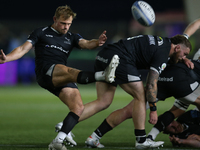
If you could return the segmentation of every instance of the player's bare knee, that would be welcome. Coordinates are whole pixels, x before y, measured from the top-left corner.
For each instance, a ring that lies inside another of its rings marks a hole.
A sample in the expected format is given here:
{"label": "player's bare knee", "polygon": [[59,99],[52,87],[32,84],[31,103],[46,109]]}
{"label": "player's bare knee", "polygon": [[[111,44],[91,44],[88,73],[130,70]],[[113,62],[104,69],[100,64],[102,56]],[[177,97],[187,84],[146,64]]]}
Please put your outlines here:
{"label": "player's bare knee", "polygon": [[71,104],[69,107],[70,111],[73,112],[79,116],[81,116],[81,113],[82,115],[84,108],[84,106],[81,99],[80,101],[76,101],[72,103]]}
{"label": "player's bare knee", "polygon": [[123,108],[124,110],[125,115],[124,115],[126,118],[127,119],[132,117],[132,112],[133,108],[130,108],[126,109],[128,108]]}
{"label": "player's bare knee", "polygon": [[146,101],[145,98],[141,97],[135,97],[133,101],[141,103],[145,103],[143,104],[146,105]]}
{"label": "player's bare knee", "polygon": [[106,109],[110,106],[112,101],[107,99],[97,99],[98,103],[98,106],[100,110],[102,110]]}
{"label": "player's bare knee", "polygon": [[77,103],[77,105],[69,111],[73,112],[79,116],[81,116],[81,114],[82,114],[84,109],[84,105],[78,105]]}

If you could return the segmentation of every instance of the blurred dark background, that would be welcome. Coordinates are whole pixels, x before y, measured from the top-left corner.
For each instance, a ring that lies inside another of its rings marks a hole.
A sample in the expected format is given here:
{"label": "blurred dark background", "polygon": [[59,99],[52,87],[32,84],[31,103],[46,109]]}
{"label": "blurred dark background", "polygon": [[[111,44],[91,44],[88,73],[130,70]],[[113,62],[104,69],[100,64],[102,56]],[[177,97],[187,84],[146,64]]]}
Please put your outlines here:
{"label": "blurred dark background", "polygon": [[[134,1],[134,0],[93,0],[94,1],[88,0],[64,0],[66,1],[61,0],[57,1],[41,0],[29,1],[21,0],[17,1],[11,0],[1,0],[1,7],[0,11],[1,15],[1,19],[17,19],[24,20],[31,19],[37,20],[39,19],[44,20],[48,20],[54,15],[54,11],[58,6],[63,5],[69,5],[73,10],[73,11],[78,13],[77,19],[82,20],[100,20],[105,21],[126,20],[131,18],[130,8]],[[153,7],[156,12],[163,12],[175,10],[178,11],[183,11],[184,5],[184,1],[182,0],[169,0],[165,1],[161,0],[149,0],[145,1],[147,2]]]}
{"label": "blurred dark background", "polygon": [[[83,0],[67,0],[53,1],[41,0],[29,1],[21,0],[17,1],[11,0],[1,0],[0,11],[0,47],[7,54],[15,48],[25,42],[27,37],[35,28],[52,24],[53,20],[52,18],[57,7],[63,5],[69,5],[73,11],[77,13],[77,16],[72,25],[70,31],[78,33],[87,39],[98,38],[101,33],[106,29],[108,39],[106,44],[118,41],[119,39],[140,34],[150,34],[169,37],[182,33],[187,25],[192,21],[200,17],[200,12],[198,6],[200,6],[200,2],[194,0],[192,4],[189,0],[169,0],[165,1],[157,0],[146,0],[154,9],[156,16],[156,20],[153,26],[149,27],[143,27],[133,19],[131,12],[131,7],[135,0],[103,0],[99,1]],[[19,60],[0,65],[0,86],[9,85],[15,85],[19,83],[27,85],[35,83],[34,64],[34,50],[32,50]],[[69,59],[68,64],[69,66],[84,70],[93,70],[93,64],[96,54],[100,48],[92,51],[88,50],[82,50],[74,49]],[[197,40],[199,36],[199,32],[196,32],[190,39],[193,46],[193,49],[189,57],[191,58],[200,46]]]}

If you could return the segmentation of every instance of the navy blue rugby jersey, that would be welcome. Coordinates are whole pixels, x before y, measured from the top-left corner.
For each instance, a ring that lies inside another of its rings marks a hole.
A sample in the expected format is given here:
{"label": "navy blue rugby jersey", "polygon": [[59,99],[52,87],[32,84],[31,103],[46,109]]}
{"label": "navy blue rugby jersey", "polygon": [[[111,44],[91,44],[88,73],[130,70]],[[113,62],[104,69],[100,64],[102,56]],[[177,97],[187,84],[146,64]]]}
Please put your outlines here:
{"label": "navy blue rugby jersey", "polygon": [[123,39],[113,44],[109,44],[106,48],[117,52],[120,56],[120,58],[122,58],[126,59],[128,64],[129,63],[134,65],[139,69],[152,69],[160,73],[163,71],[166,66],[167,61],[168,63],[170,48],[171,50],[171,42],[169,38],[165,38],[151,35],[140,35],[138,36],[131,37],[129,38]]}
{"label": "navy blue rugby jersey", "polygon": [[62,64],[66,65],[67,63],[67,59],[69,56],[71,52],[74,47],[80,48],[78,44],[80,39],[82,39],[82,37],[78,34],[76,34],[69,32],[66,34],[60,34],[50,26],[46,26],[48,27],[42,27],[35,30],[30,34],[27,41],[31,42],[32,44],[35,48],[35,58],[36,66],[40,65],[42,63],[47,62],[55,64]]}
{"label": "navy blue rugby jersey", "polygon": [[169,65],[167,66],[164,71],[160,74],[157,85],[158,87],[158,93],[157,97],[161,100],[165,100],[167,98],[172,96],[176,98],[179,98],[184,97],[190,94],[197,88],[199,84],[196,81],[191,75],[191,69],[187,67],[184,63],[178,62],[180,63]]}

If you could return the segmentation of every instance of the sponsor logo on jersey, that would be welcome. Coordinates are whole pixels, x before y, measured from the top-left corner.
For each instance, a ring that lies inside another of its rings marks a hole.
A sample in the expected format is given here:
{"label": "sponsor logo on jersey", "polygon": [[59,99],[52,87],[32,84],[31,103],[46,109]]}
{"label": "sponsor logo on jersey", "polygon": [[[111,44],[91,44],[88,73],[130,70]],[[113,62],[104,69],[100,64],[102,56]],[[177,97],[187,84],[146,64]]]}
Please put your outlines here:
{"label": "sponsor logo on jersey", "polygon": [[45,34],[47,35],[44,36],[52,38],[54,36],[52,35]]}
{"label": "sponsor logo on jersey", "polygon": [[155,41],[154,36],[150,35],[148,35],[149,39],[149,44],[151,45],[155,45]]}
{"label": "sponsor logo on jersey", "polygon": [[96,60],[98,60],[105,63],[108,63],[108,59],[104,59],[103,57],[97,56],[96,55]]}
{"label": "sponsor logo on jersey", "polygon": [[45,47],[47,47],[57,49],[67,54],[70,52],[65,50],[61,47],[60,47],[53,45],[45,45]]}
{"label": "sponsor logo on jersey", "polygon": [[158,42],[158,46],[161,46],[163,43],[163,39],[161,37],[157,37]]}
{"label": "sponsor logo on jersey", "polygon": [[167,66],[166,63],[164,63],[160,66],[162,67],[159,67],[159,73],[161,73],[166,67]]}
{"label": "sponsor logo on jersey", "polygon": [[67,44],[71,45],[71,41],[64,41],[65,44]]}
{"label": "sponsor logo on jersey", "polygon": [[66,44],[72,45],[71,44],[70,38],[69,40],[66,36],[65,39],[66,41],[63,42]]}
{"label": "sponsor logo on jersey", "polygon": [[164,77],[159,77],[158,81],[169,82],[173,82],[173,77],[168,78]]}

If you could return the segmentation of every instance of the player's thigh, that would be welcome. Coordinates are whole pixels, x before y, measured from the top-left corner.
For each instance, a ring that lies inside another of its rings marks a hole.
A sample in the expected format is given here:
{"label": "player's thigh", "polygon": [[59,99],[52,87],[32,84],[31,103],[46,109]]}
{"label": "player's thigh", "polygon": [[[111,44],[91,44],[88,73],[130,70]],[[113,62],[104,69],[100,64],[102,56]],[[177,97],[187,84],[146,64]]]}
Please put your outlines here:
{"label": "player's thigh", "polygon": [[81,70],[79,70],[69,67],[66,66],[61,64],[56,64],[54,68],[52,77],[52,81],[55,87],[56,86],[62,86],[62,84],[65,84],[69,82],[75,82],[77,81],[77,77],[80,71]]}
{"label": "player's thigh", "polygon": [[123,90],[129,94],[134,98],[139,98],[137,99],[141,98],[139,99],[145,99],[145,93],[143,83],[142,81],[138,81],[136,82],[131,82],[123,84],[120,85]]}
{"label": "player's thigh", "polygon": [[96,82],[97,98],[99,100],[104,103],[108,104],[112,103],[112,99],[113,100],[116,88],[116,86],[114,86],[111,84],[103,82]]}

